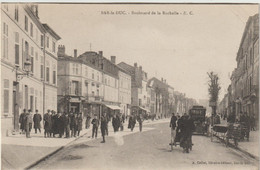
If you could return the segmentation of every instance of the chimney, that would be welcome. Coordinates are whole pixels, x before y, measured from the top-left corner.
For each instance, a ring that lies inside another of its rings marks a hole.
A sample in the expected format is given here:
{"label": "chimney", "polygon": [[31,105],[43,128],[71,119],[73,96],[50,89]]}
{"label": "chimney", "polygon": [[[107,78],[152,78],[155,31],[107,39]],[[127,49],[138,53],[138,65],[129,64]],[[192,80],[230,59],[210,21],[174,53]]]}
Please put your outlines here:
{"label": "chimney", "polygon": [[98,54],[101,56],[103,56],[103,51],[99,51]]}
{"label": "chimney", "polygon": [[116,56],[111,56],[111,62],[114,64],[116,64]]}
{"label": "chimney", "polygon": [[134,67],[137,67],[137,63],[134,63]]}
{"label": "chimney", "polygon": [[74,58],[78,57],[77,56],[77,49],[74,49]]}
{"label": "chimney", "polygon": [[65,54],[65,46],[63,45],[59,45],[58,48],[58,52],[57,53],[58,57],[63,57]]}

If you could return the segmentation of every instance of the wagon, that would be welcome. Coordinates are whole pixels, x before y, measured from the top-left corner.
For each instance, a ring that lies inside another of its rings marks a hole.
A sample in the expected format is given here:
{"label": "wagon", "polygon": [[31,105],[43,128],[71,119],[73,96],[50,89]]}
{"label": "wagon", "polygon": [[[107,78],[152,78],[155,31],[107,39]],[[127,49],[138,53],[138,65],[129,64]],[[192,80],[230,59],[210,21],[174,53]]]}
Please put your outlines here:
{"label": "wagon", "polygon": [[241,128],[240,124],[230,124],[226,125],[216,124],[212,127],[211,134],[211,141],[213,141],[214,137],[216,137],[221,140],[225,142],[226,146],[228,146],[230,142],[230,140],[233,140],[236,147],[238,146],[238,140],[240,139],[241,133]]}

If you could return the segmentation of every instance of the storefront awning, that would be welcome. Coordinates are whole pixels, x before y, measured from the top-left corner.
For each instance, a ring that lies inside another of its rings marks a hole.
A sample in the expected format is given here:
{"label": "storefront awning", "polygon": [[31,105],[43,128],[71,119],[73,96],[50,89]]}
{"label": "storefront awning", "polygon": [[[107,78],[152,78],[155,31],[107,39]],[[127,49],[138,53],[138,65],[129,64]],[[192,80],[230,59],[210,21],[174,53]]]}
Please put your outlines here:
{"label": "storefront awning", "polygon": [[122,109],[118,106],[112,105],[104,105],[107,107],[113,110],[120,110]]}
{"label": "storefront awning", "polygon": [[150,110],[144,108],[139,106],[139,108],[147,112],[150,112]]}

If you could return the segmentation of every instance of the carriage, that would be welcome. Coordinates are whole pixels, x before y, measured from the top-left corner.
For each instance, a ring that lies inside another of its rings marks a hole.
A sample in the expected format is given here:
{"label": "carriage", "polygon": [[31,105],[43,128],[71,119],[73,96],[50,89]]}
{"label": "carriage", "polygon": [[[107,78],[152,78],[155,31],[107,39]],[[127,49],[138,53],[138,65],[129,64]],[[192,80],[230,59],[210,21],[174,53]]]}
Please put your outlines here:
{"label": "carriage", "polygon": [[205,118],[206,112],[206,108],[202,106],[193,106],[189,111],[189,113],[194,122],[195,128],[194,132],[193,133],[199,134],[203,134],[203,135],[207,132],[207,128],[205,122],[206,116]]}

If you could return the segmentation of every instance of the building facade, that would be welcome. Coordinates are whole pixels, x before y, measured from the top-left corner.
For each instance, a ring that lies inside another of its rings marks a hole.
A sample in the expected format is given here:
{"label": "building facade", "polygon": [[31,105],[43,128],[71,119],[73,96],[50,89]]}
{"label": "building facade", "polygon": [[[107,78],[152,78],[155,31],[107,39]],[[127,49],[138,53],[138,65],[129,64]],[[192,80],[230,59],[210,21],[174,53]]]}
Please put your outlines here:
{"label": "building facade", "polygon": [[119,67],[127,71],[128,73],[131,77],[131,114],[139,114],[141,113],[150,114],[150,104],[151,98],[148,87],[147,88],[148,74],[142,70],[142,66],[140,66],[138,67],[137,63],[134,63],[134,66],[132,66],[124,62],[122,62],[118,64]]}
{"label": "building facade", "polygon": [[45,36],[48,34],[55,43],[61,38],[49,27],[46,29],[47,24],[43,24],[39,21],[38,10],[38,6],[25,4],[20,5],[16,4],[4,4],[1,6],[2,38],[1,76],[2,86],[1,85],[2,99],[2,113],[1,117],[2,121],[2,132],[4,131],[8,132],[19,129],[19,115],[22,113],[23,109],[31,109],[34,114],[36,108],[42,114],[45,112],[44,107],[47,100],[55,101],[50,105],[49,109],[56,111],[56,104],[55,100],[57,95],[57,86],[56,82],[51,81],[51,88],[45,86],[46,82],[46,77],[48,76],[49,80],[56,80],[58,75],[46,73],[46,62],[55,67],[57,66],[57,58],[55,52],[51,52],[53,60],[48,58],[47,54]]}
{"label": "building facade", "polygon": [[[239,118],[241,112],[247,112],[250,116],[254,115],[257,121],[259,117],[259,17],[257,13],[256,15],[249,17],[244,30],[240,44],[239,49],[236,56],[237,66],[232,73],[231,80],[231,84],[228,91],[227,95],[228,101],[227,109],[228,113],[235,113],[237,118]],[[258,121],[257,124],[258,127]]]}

